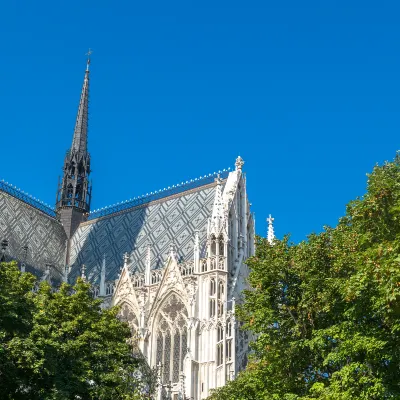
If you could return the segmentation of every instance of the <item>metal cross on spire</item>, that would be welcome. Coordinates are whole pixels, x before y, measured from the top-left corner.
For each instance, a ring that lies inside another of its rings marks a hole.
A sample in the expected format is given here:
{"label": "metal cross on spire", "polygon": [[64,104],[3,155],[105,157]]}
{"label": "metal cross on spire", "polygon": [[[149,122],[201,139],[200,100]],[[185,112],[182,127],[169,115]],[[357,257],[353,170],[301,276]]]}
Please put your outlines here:
{"label": "metal cross on spire", "polygon": [[89,71],[90,59],[90,57],[93,52],[90,48],[89,48],[88,52],[85,54],[87,57],[87,66],[86,71]]}

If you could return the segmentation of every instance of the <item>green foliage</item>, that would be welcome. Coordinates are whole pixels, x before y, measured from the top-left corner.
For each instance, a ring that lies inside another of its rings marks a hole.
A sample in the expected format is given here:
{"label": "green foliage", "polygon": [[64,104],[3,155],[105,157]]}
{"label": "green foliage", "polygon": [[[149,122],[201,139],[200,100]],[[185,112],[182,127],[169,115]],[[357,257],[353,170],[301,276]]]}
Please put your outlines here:
{"label": "green foliage", "polygon": [[[101,300],[92,298],[90,285],[80,280],[72,287],[64,283],[58,291],[53,291],[47,282],[42,283],[37,293],[31,291],[35,278],[29,274],[20,274],[16,265],[3,263],[0,267],[0,279],[5,275],[6,280],[1,279],[0,290],[1,301],[0,310],[0,331],[6,360],[11,367],[10,371],[19,378],[14,384],[5,379],[1,394],[10,399],[39,399],[43,400],[84,399],[142,399],[154,389],[154,374],[147,366],[143,359],[132,354],[132,347],[128,340],[131,335],[128,325],[117,318],[118,308],[101,309]],[[7,376],[7,371],[0,370],[0,381],[3,385],[3,376]]]}
{"label": "green foliage", "polygon": [[32,289],[34,285],[35,278],[29,274],[25,274],[21,275],[15,263],[5,264],[0,264],[0,393],[13,393],[17,392],[22,380],[21,372],[14,361],[9,346],[10,343],[17,338],[26,338],[29,333],[32,326],[33,302]]}
{"label": "green foliage", "polygon": [[238,317],[245,323],[243,327],[253,332],[257,338],[253,344],[254,356],[247,369],[225,387],[214,392],[210,399],[217,400],[266,399],[308,400],[312,399],[347,400],[400,399],[400,159],[398,155],[393,162],[375,168],[368,178],[367,192],[363,198],[351,202],[347,207],[347,212],[335,228],[325,227],[324,232],[310,235],[307,240],[297,245],[289,243],[288,236],[271,246],[264,238],[258,238],[256,255],[248,261],[251,272],[249,280],[253,289],[245,292],[245,301],[238,311]]}

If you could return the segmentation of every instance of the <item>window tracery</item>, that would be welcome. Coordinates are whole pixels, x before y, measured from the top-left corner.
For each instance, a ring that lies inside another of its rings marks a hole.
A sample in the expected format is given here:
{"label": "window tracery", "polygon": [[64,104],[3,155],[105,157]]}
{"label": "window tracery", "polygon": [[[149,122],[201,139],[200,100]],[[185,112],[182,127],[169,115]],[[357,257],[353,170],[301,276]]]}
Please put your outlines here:
{"label": "window tracery", "polygon": [[210,281],[210,292],[209,308],[209,312],[210,318],[214,317],[215,316],[216,304],[216,281],[213,277]]}
{"label": "window tracery", "polygon": [[217,329],[217,366],[221,365],[223,362],[223,332],[224,332],[223,328],[221,324],[218,324]]}
{"label": "window tracery", "polygon": [[120,320],[128,323],[129,327],[131,331],[131,345],[132,343],[135,347],[136,345],[136,340],[138,337],[138,326],[139,328],[138,320],[135,314],[130,306],[126,303],[124,303],[121,308],[119,315]]}
{"label": "window tracery", "polygon": [[224,240],[224,236],[221,234],[219,237],[218,241],[219,249],[219,254],[220,256],[224,256],[224,249],[225,245]]}
{"label": "window tracery", "polygon": [[224,283],[221,279],[218,283],[218,291],[217,295],[218,301],[218,316],[220,317],[223,315],[224,311]]}
{"label": "window tracery", "polygon": [[187,326],[188,314],[185,306],[181,300],[175,294],[171,294],[165,302],[158,313],[156,329],[157,329],[156,352],[156,363],[162,365],[162,380],[164,385],[170,382],[175,383],[179,382],[179,376],[183,369],[183,363],[187,350]]}

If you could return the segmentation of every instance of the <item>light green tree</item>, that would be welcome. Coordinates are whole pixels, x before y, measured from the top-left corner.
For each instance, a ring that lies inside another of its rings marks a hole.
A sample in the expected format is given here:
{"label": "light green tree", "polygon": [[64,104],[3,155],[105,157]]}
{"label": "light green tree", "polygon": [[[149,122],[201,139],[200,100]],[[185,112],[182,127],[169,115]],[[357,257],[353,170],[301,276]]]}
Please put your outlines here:
{"label": "light green tree", "polygon": [[365,196],[349,203],[346,213],[335,228],[326,227],[322,233],[309,235],[308,240],[296,245],[289,243],[288,237],[271,245],[264,238],[258,238],[256,255],[248,261],[251,272],[249,280],[253,290],[245,292],[245,301],[238,311],[238,317],[245,323],[244,328],[253,332],[257,338],[253,344],[253,355],[247,369],[225,387],[214,392],[210,399],[217,400],[264,399],[308,400],[312,399],[347,400],[400,399],[400,159],[398,155],[394,161],[375,168],[368,178],[368,186]]}

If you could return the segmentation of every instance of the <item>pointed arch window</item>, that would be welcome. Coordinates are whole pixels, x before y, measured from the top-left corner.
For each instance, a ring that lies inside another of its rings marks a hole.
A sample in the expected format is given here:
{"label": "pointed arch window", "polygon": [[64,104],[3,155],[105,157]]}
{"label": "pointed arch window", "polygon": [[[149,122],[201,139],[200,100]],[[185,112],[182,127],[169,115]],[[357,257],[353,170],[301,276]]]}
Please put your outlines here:
{"label": "pointed arch window", "polygon": [[170,382],[175,383],[179,382],[179,376],[183,369],[183,363],[187,350],[187,328],[188,314],[185,306],[181,300],[175,294],[171,294],[163,304],[156,319],[157,323],[156,327],[157,331],[156,340],[156,363],[162,365],[162,380],[164,385]]}
{"label": "pointed arch window", "polygon": [[223,334],[224,330],[221,324],[218,324],[217,329],[217,366],[221,365],[223,362]]}
{"label": "pointed arch window", "polygon": [[223,281],[219,279],[218,284],[217,296],[218,304],[218,316],[220,317],[223,315],[224,311],[224,302],[225,298],[224,294],[225,290],[225,285]]}
{"label": "pointed arch window", "polygon": [[217,243],[216,238],[214,234],[212,234],[210,238],[211,242],[211,252],[210,256],[215,256],[216,254],[216,249]]}
{"label": "pointed arch window", "polygon": [[220,256],[224,256],[225,255],[224,253],[225,247],[225,243],[224,236],[221,234],[218,239],[219,253]]}
{"label": "pointed arch window", "polygon": [[120,320],[127,322],[130,328],[131,332],[131,344],[135,347],[133,348],[137,349],[138,327],[139,326],[137,317],[136,316],[131,307],[126,303],[124,303],[121,308],[119,315]]}
{"label": "pointed arch window", "polygon": [[232,331],[232,324],[231,320],[228,320],[226,327],[226,361],[228,362],[232,361],[232,344],[233,340]]}
{"label": "pointed arch window", "polygon": [[210,289],[209,309],[209,314],[210,318],[214,317],[216,312],[216,296],[217,288],[216,281],[213,277],[210,281]]}

